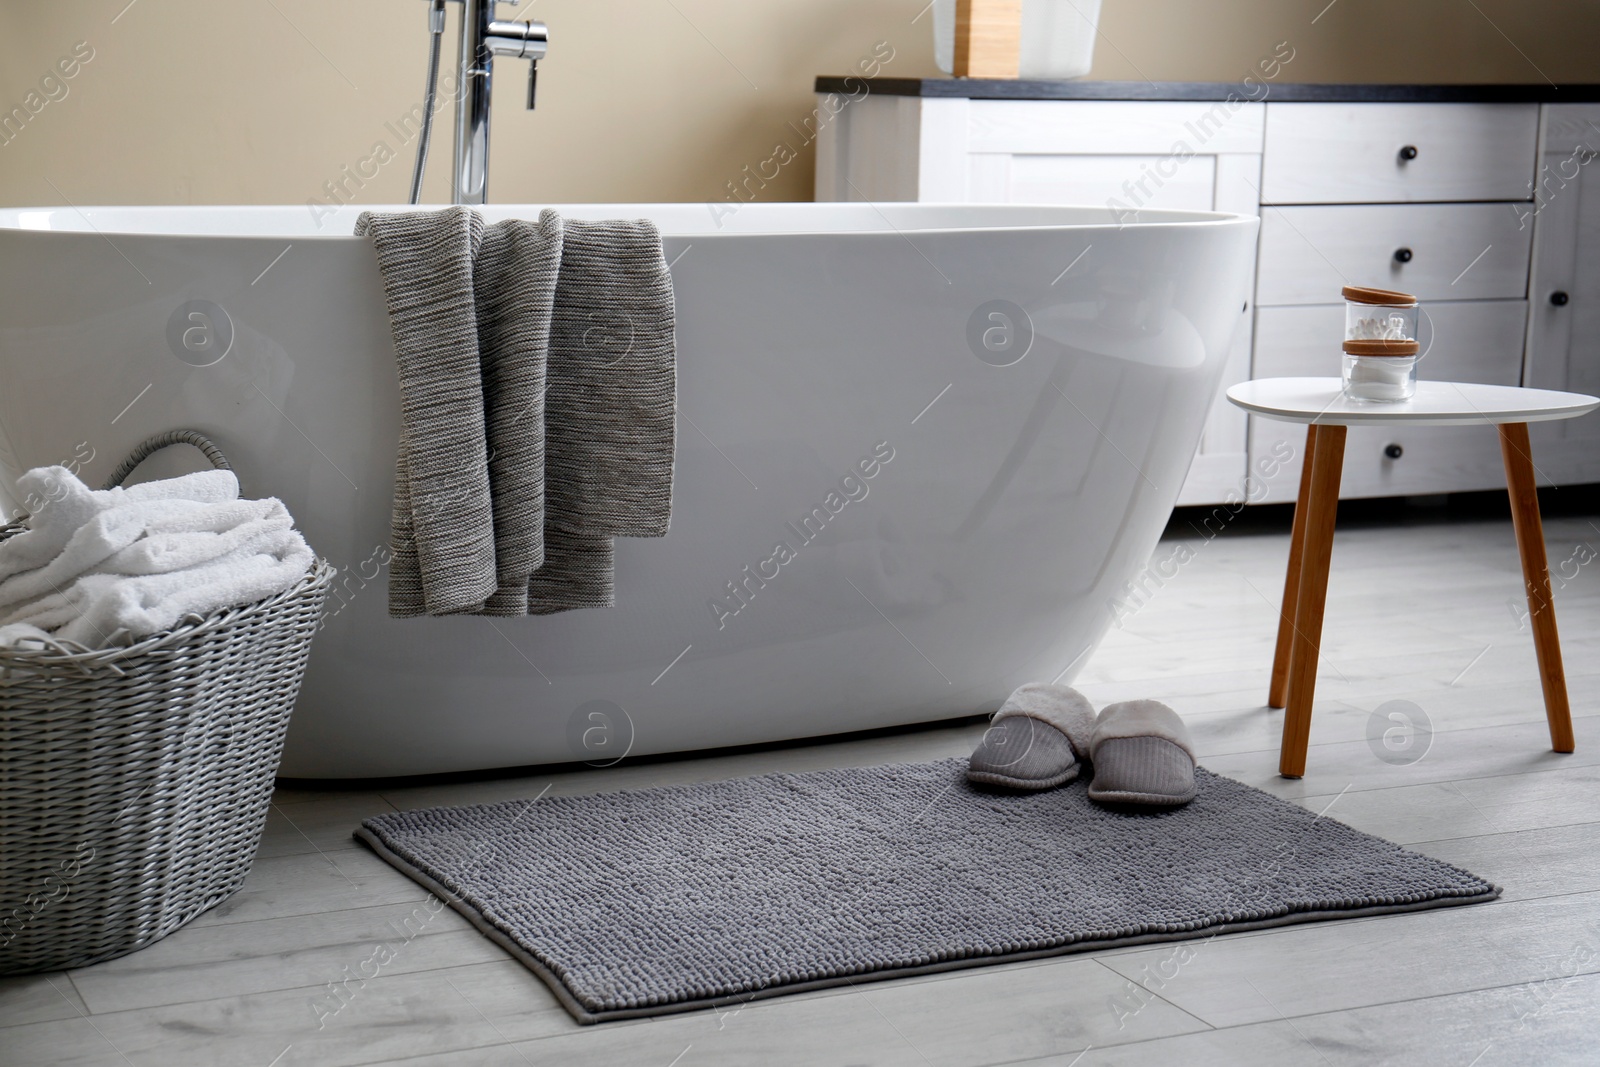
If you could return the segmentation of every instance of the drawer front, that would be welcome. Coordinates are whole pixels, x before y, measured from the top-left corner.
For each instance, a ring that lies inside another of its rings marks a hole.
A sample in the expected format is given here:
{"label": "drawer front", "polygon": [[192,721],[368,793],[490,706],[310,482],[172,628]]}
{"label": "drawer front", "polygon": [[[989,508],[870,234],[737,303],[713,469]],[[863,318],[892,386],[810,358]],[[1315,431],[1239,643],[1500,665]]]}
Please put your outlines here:
{"label": "drawer front", "polygon": [[[1435,428],[1402,423],[1394,427],[1356,426],[1348,429],[1340,492],[1341,498],[1431,494],[1505,488],[1498,433],[1493,425]],[[1250,433],[1251,500],[1258,503],[1295,501],[1306,434],[1304,425],[1275,422],[1252,415]],[[1390,448],[1399,448],[1397,459],[1387,454]]]}
{"label": "drawer front", "polygon": [[1520,228],[1516,204],[1421,204],[1405,205],[1271,207],[1263,211],[1258,268],[1257,303],[1263,305],[1338,303],[1343,285],[1363,285],[1405,291],[1423,300],[1523,299],[1526,294],[1532,226]]}
{"label": "drawer front", "polygon": [[1538,138],[1538,104],[1397,104],[1269,103],[1267,107],[1262,194],[1264,203],[1284,204],[1510,200],[1531,200]]}
{"label": "drawer front", "polygon": [[[1424,304],[1419,333],[1425,354],[1418,367],[1419,378],[1517,386],[1521,384],[1527,305],[1523,300],[1444,302]],[[1339,342],[1345,325],[1343,305],[1322,306],[1262,307],[1257,312],[1253,377],[1338,376],[1342,359]]]}

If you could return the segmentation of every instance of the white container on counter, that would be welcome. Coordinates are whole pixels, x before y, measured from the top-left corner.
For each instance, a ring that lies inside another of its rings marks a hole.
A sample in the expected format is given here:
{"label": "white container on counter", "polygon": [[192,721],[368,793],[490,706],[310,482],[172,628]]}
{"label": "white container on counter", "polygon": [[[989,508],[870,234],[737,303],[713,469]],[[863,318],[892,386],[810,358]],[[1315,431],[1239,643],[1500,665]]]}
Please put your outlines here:
{"label": "white container on counter", "polygon": [[[1019,78],[1049,80],[1076,78],[1088,73],[1092,65],[1101,0],[1023,0],[1022,15]],[[933,0],[932,12],[936,64],[946,74],[953,73],[956,0]]]}

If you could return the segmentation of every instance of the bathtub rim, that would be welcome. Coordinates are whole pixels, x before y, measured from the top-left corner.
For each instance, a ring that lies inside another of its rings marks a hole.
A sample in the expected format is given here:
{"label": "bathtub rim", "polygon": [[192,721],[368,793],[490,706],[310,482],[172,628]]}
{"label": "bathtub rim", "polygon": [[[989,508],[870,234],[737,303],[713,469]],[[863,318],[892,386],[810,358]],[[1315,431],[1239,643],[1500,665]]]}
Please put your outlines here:
{"label": "bathtub rim", "polygon": [[[876,225],[815,228],[755,224],[720,229],[713,214],[700,227],[668,225],[657,217],[721,206],[691,202],[563,204],[490,204],[484,212],[491,222],[504,218],[531,218],[548,206],[576,219],[647,217],[656,220],[664,238],[903,236],[908,232],[921,236],[1050,232],[1084,233],[1181,229],[1225,229],[1240,225],[1259,226],[1258,216],[1215,211],[1138,208],[1125,222],[1105,218],[1109,209],[1095,205],[979,204],[952,202],[798,202],[744,203],[728,213],[730,217],[745,214],[791,219],[837,211],[879,221]],[[104,237],[209,239],[286,239],[322,242],[357,240],[350,231],[360,211],[436,211],[450,205],[352,204],[339,207],[332,232],[312,228],[306,206],[289,204],[251,205],[61,205],[0,208],[0,234],[89,234]],[[946,211],[975,217],[971,224],[897,225],[883,209],[899,214],[926,215],[936,220]],[[227,229],[157,228],[167,216],[203,221],[213,216]],[[269,223],[279,219],[299,219],[302,227],[248,226],[249,222]],[[106,215],[107,225],[97,227],[94,212]],[[1070,213],[1081,213],[1083,221],[1072,221]],[[124,213],[136,215],[131,221],[118,217]],[[1025,222],[1035,212],[1045,217]],[[51,224],[72,219],[68,226]]]}

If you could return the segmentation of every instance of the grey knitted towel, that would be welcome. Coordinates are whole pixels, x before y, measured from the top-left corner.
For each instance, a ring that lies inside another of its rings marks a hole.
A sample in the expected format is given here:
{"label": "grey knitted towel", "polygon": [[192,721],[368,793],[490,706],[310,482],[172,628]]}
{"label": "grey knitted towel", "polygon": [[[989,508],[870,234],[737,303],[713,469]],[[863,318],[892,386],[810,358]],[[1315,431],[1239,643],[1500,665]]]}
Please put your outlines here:
{"label": "grey knitted towel", "polygon": [[474,261],[482,240],[483,220],[470,210],[455,208],[437,213],[361,214],[354,232],[372,238],[384,280],[397,361],[402,412],[392,524],[390,610],[396,617],[477,610],[498,589],[476,310],[472,299]]}
{"label": "grey knitted towel", "polygon": [[465,613],[510,616],[613,604],[612,535],[662,536],[670,520],[675,384],[673,295],[656,230],[649,222],[567,223],[547,209],[536,223],[512,219],[488,227],[471,209],[456,207],[437,212],[361,215],[355,232],[372,238],[384,280],[402,393],[402,422],[393,513],[390,612],[399,617]]}
{"label": "grey knitted towel", "polygon": [[670,518],[675,419],[674,294],[655,225],[647,220],[591,222],[567,220],[550,339],[546,460],[546,567],[535,575],[529,589],[529,613],[541,614],[573,607],[600,607],[614,604],[612,536],[657,537],[666,534]]}
{"label": "grey knitted towel", "polygon": [[496,551],[497,591],[477,613],[498,616],[526,615],[528,582],[546,562],[545,519],[545,462],[547,349],[563,238],[563,223],[557,212],[543,211],[537,223],[511,219],[486,228],[473,273],[484,392],[488,458]]}

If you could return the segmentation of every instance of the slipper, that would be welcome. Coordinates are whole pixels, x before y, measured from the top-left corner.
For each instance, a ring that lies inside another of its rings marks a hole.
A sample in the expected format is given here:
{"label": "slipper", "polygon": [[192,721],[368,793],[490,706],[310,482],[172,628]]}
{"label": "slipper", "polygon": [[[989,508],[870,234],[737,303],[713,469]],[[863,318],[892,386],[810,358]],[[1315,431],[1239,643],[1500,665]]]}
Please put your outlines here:
{"label": "slipper", "polygon": [[1074,780],[1088,757],[1090,736],[1095,722],[1092,705],[1072,687],[1045,684],[1025,684],[1013,692],[995,715],[985,736],[970,760],[967,778],[972,782],[1028,790],[1050,789]]}
{"label": "slipper", "polygon": [[1178,807],[1191,801],[1196,794],[1193,742],[1181,718],[1169,706],[1153,700],[1137,700],[1111,704],[1101,711],[1092,732],[1089,750],[1096,774],[1087,791],[1090,798],[1103,803]]}

